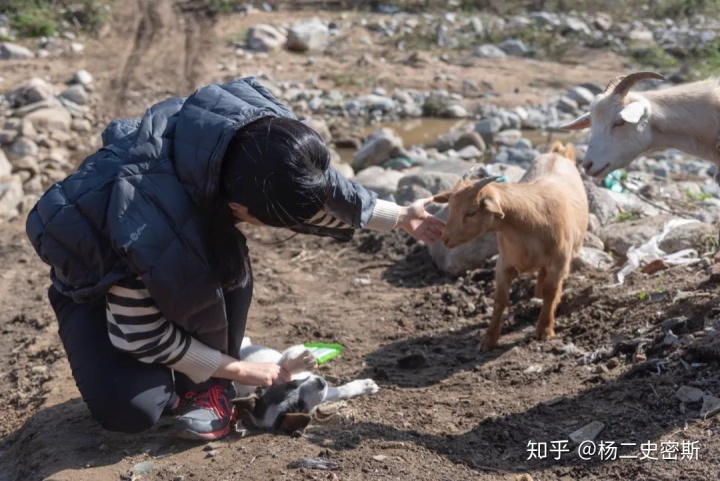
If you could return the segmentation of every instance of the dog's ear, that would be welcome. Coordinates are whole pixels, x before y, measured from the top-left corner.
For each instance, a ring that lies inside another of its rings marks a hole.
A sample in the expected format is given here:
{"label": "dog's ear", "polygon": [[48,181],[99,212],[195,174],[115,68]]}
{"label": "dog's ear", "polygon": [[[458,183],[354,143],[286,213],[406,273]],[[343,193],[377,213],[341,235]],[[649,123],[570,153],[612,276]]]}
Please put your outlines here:
{"label": "dog's ear", "polygon": [[236,399],[232,401],[236,409],[236,413],[237,417],[246,428],[254,427],[254,419],[253,414],[258,398],[257,394],[251,394],[251,395],[241,398]]}
{"label": "dog's ear", "polygon": [[312,418],[310,414],[304,413],[286,413],[280,416],[280,422],[278,425],[279,430],[294,437],[297,437],[301,435],[310,423]]}

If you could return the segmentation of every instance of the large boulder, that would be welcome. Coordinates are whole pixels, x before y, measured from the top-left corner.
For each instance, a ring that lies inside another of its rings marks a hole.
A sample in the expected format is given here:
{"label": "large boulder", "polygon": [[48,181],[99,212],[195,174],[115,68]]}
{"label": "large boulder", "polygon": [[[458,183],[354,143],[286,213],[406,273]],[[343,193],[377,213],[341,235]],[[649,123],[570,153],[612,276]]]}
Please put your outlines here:
{"label": "large boulder", "polygon": [[316,19],[296,24],[292,26],[288,34],[286,45],[288,50],[297,52],[322,51],[328,46],[330,38],[330,32],[328,26],[319,20]]}
{"label": "large boulder", "polygon": [[[605,249],[623,257],[631,246],[638,247],[662,232],[667,222],[676,218],[669,215],[660,215],[637,220],[606,225],[598,229],[597,235],[601,238],[605,245]],[[693,222],[673,229],[659,245],[659,248],[669,254],[688,248],[703,250],[712,243],[717,236],[717,230],[714,226],[700,222]]]}
{"label": "large boulder", "polygon": [[617,203],[609,194],[608,190],[596,186],[593,182],[585,181],[584,185],[586,192],[590,213],[595,215],[602,226],[615,220],[619,212]]}
{"label": "large boulder", "polygon": [[394,157],[404,156],[403,140],[391,129],[387,128],[383,128],[377,130],[371,134],[363,145],[355,154],[353,158],[352,165],[356,172],[371,166],[379,165],[389,160]]}
{"label": "large boulder", "polygon": [[71,130],[72,120],[72,116],[66,109],[58,107],[50,107],[36,110],[28,114],[24,119],[31,123],[35,129],[47,131],[58,130],[68,132]]}
{"label": "large boulder", "polygon": [[[486,260],[498,253],[496,234],[492,233],[478,237],[464,244],[449,250],[440,242],[436,242],[428,246],[429,253],[434,263],[439,270],[452,275],[461,275],[467,271],[482,267]],[[445,206],[434,215],[443,220],[447,220],[448,212],[447,206]]]}
{"label": "large boulder", "polygon": [[246,41],[247,47],[251,50],[261,52],[268,52],[281,49],[287,41],[287,37],[286,33],[271,25],[263,24],[259,24],[252,27],[248,30]]}
{"label": "large boulder", "polygon": [[396,193],[400,179],[404,176],[401,172],[376,166],[372,166],[359,172],[352,180],[377,193],[380,198],[385,198]]}
{"label": "large boulder", "polygon": [[34,58],[35,54],[30,50],[20,45],[12,43],[6,42],[2,42],[0,45],[0,60],[21,60]]}

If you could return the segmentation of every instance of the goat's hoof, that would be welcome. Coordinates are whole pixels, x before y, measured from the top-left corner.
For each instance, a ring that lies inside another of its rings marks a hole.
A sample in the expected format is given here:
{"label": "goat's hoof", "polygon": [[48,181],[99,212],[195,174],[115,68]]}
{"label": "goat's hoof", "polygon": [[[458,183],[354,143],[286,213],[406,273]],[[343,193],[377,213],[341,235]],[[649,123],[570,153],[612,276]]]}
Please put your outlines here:
{"label": "goat's hoof", "polygon": [[554,329],[538,329],[536,332],[536,339],[539,340],[544,340],[549,339],[555,336],[555,334]]}

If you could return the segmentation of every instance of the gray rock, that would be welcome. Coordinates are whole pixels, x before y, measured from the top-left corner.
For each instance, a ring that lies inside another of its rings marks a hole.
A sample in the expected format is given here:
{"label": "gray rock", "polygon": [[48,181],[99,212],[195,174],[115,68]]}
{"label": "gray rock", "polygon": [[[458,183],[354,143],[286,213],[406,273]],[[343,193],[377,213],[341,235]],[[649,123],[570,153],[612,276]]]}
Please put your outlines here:
{"label": "gray rock", "polygon": [[18,208],[22,202],[24,194],[21,181],[18,176],[12,176],[7,179],[0,181],[0,220],[7,220],[15,218],[19,215],[19,210]]}
{"label": "gray rock", "polygon": [[318,51],[322,51],[329,45],[330,35],[327,25],[318,20],[312,20],[296,24],[291,28],[288,34],[286,46],[288,50],[297,52]]}
{"label": "gray rock", "polygon": [[[469,270],[481,267],[487,259],[498,254],[497,239],[495,234],[487,234],[489,235],[480,236],[464,244],[449,250],[441,242],[436,242],[428,246],[429,253],[434,263],[438,269],[452,275],[460,275]],[[443,206],[435,215],[442,220],[447,220],[448,211],[447,206]]]}
{"label": "gray rock", "polygon": [[481,58],[503,58],[508,55],[502,49],[497,46],[490,44],[485,44],[476,47],[473,52],[474,55]]}
{"label": "gray rock", "polygon": [[604,251],[604,244],[602,240],[595,234],[591,232],[586,232],[586,233],[583,245],[586,247],[588,247]]}
{"label": "gray rock", "polygon": [[478,133],[474,132],[464,132],[459,135],[457,139],[453,144],[452,149],[459,151],[463,149],[468,146],[473,146],[477,148],[480,152],[484,152],[487,148],[484,140]]}
{"label": "gray rock", "polygon": [[590,105],[594,101],[595,95],[588,89],[584,87],[580,86],[576,86],[569,90],[566,96],[576,102],[579,107],[585,107]]}
{"label": "gray rock", "polygon": [[32,156],[26,156],[14,160],[12,163],[12,167],[15,172],[20,171],[26,171],[30,173],[34,176],[40,173],[40,168],[38,162],[36,158]]}
{"label": "gray rock", "polygon": [[0,145],[5,144],[11,144],[18,136],[19,132],[16,130],[7,130],[3,129],[5,130],[0,130]]}
{"label": "gray rock", "polygon": [[527,169],[533,161],[539,154],[539,151],[502,147],[500,151],[495,155],[491,161],[491,163],[499,163],[516,165],[525,169]]}
{"label": "gray rock", "polygon": [[530,50],[525,44],[522,40],[516,39],[509,39],[504,41],[498,45],[500,49],[504,51],[508,55],[522,57],[527,56],[530,52]]}
{"label": "gray rock", "polygon": [[35,77],[25,82],[7,95],[15,106],[23,106],[39,102],[47,101],[54,96],[54,87],[49,83],[41,78]]}
{"label": "gray rock", "polygon": [[370,135],[367,140],[355,154],[351,165],[356,172],[358,172],[368,167],[381,164],[391,159],[392,157],[403,156],[404,152],[403,141],[392,129],[387,128],[383,128],[377,130]]}
{"label": "gray rock", "polygon": [[[417,200],[430,197],[433,195],[430,191],[418,185],[410,185],[403,187],[399,187],[395,195],[396,204],[403,206],[409,205]],[[435,203],[426,206],[426,209],[429,213],[434,214],[442,207]]]}
{"label": "gray rock", "polygon": [[497,133],[494,137],[495,143],[502,146],[511,147],[517,144],[522,138],[522,131],[515,129],[509,129]]}
{"label": "gray rock", "polygon": [[324,141],[328,144],[332,142],[332,135],[329,129],[327,122],[321,118],[317,117],[313,117],[308,120],[307,125],[320,134]]}
{"label": "gray rock", "polygon": [[562,112],[573,114],[577,111],[579,107],[578,103],[574,100],[568,97],[563,97],[558,100],[557,105],[558,110]]}
{"label": "gray rock", "polygon": [[611,29],[613,25],[613,21],[611,16],[603,13],[597,13],[593,18],[592,23],[595,28],[601,31],[607,31]]}
{"label": "gray rock", "polygon": [[73,79],[73,83],[80,84],[86,87],[90,86],[93,82],[93,76],[86,70],[79,70],[74,74]]}
{"label": "gray rock", "polygon": [[572,264],[573,268],[583,270],[595,270],[606,271],[610,269],[614,266],[614,261],[612,257],[601,250],[590,247],[582,247],[574,259]]}
{"label": "gray rock", "polygon": [[73,102],[79,105],[86,105],[89,100],[89,96],[87,92],[82,84],[74,84],[69,87],[59,95],[64,98]]}
{"label": "gray rock", "polygon": [[522,150],[532,150],[533,146],[532,141],[526,138],[521,138],[513,145],[511,146],[515,149]]}
{"label": "gray rock", "polygon": [[491,117],[478,121],[475,126],[475,132],[481,136],[487,145],[493,143],[494,135],[499,132],[503,126],[503,121],[496,117]]}
{"label": "gray rock", "polygon": [[374,111],[379,111],[383,113],[388,113],[394,111],[396,107],[395,101],[390,97],[371,94],[362,96],[357,99],[358,102],[366,106],[367,110],[371,112]]}
{"label": "gray rock", "polygon": [[0,148],[0,179],[10,175],[12,170],[12,166],[8,160],[3,150]]}
{"label": "gray rock", "polygon": [[394,195],[398,188],[398,183],[405,175],[401,172],[387,169],[377,166],[371,166],[359,172],[352,180],[377,193],[379,197],[384,198],[390,195]]}
{"label": "gray rock", "polygon": [[287,43],[287,35],[277,28],[271,25],[263,24],[258,24],[250,28],[247,33],[246,42],[248,49],[259,52],[269,52],[281,49]]}
{"label": "gray rock", "polygon": [[73,119],[71,126],[71,129],[76,132],[83,133],[87,133],[92,131],[92,125],[88,119],[79,119]]}
{"label": "gray rock", "polygon": [[583,21],[577,18],[568,16],[564,20],[564,26],[568,29],[576,33],[582,34],[589,35],[591,34],[591,30],[587,24]]}
{"label": "gray rock", "polygon": [[49,108],[42,108],[34,111],[25,116],[25,120],[29,121],[35,129],[48,131],[55,130],[60,130],[66,132],[70,132],[72,121],[72,117],[70,113],[63,108],[57,107],[51,107]]}
{"label": "gray rock", "polygon": [[482,152],[476,147],[472,145],[468,145],[459,151],[456,152],[456,156],[462,159],[467,160],[477,159],[482,156]]}
{"label": "gray rock", "polygon": [[451,104],[446,108],[445,113],[445,117],[455,119],[460,119],[469,117],[469,113],[466,108],[459,104]]}
{"label": "gray rock", "polygon": [[591,441],[595,439],[605,427],[604,423],[598,421],[594,421],[575,431],[569,435],[570,439],[576,444],[580,444],[584,441]]}
{"label": "gray rock", "polygon": [[685,225],[677,228],[670,232],[668,235],[659,245],[661,249],[670,254],[681,250],[690,248],[695,249],[703,253],[706,249],[711,248],[713,242],[717,239],[718,233],[717,227],[703,222],[698,222]]}
{"label": "gray rock", "polygon": [[720,413],[720,398],[708,395],[703,396],[703,403],[702,407],[700,411],[700,418],[707,419],[719,413]]}
{"label": "gray rock", "polygon": [[452,189],[462,178],[459,174],[453,173],[434,171],[428,171],[415,173],[406,175],[402,177],[398,184],[398,190],[410,186],[419,186],[434,195]]}
{"label": "gray rock", "polygon": [[[600,222],[598,219],[597,215],[590,213],[589,216],[588,228],[588,232],[595,233],[601,226]],[[604,246],[603,249],[604,251]]]}
{"label": "gray rock", "polygon": [[675,396],[682,402],[688,404],[698,402],[702,400],[704,395],[703,391],[697,388],[688,386],[681,386],[676,392]]}
{"label": "gray rock", "polygon": [[6,42],[2,42],[0,45],[0,60],[18,60],[31,59],[35,57],[34,53],[27,48],[17,44]]}
{"label": "gray rock", "polygon": [[19,157],[28,156],[37,156],[39,153],[39,149],[37,144],[31,140],[25,137],[19,137],[10,147],[9,152],[14,155]]}
{"label": "gray rock", "polygon": [[590,181],[585,181],[584,186],[586,191],[589,207],[589,212],[595,215],[602,226],[616,219],[618,212],[617,203],[609,194],[607,189],[600,188]]}

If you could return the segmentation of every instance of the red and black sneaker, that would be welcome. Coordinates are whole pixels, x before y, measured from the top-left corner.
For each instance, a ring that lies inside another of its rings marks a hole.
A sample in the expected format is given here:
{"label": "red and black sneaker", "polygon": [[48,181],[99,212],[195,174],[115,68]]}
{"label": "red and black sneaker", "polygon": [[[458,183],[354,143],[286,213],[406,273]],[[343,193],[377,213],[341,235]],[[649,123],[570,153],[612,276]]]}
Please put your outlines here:
{"label": "red and black sneaker", "polygon": [[189,404],[188,410],[177,419],[180,436],[185,438],[206,440],[210,441],[222,438],[230,432],[234,415],[234,405],[229,401],[235,397],[235,390],[231,383],[219,383],[205,391],[193,391],[185,393],[185,399]]}

